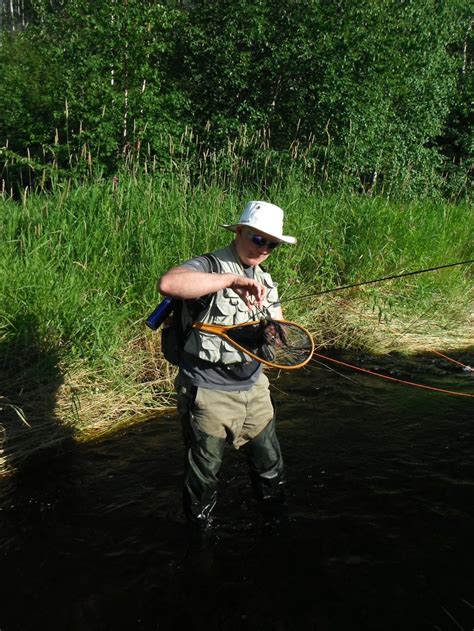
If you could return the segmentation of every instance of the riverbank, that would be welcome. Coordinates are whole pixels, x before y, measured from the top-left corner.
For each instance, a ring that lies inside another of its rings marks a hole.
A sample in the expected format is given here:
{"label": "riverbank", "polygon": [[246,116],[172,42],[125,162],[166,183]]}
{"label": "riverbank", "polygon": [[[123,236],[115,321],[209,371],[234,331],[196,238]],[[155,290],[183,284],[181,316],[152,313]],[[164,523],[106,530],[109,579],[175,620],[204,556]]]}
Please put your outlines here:
{"label": "riverbank", "polygon": [[[236,220],[245,201],[259,195],[254,191],[238,191],[216,185],[192,188],[188,180],[156,174],[151,177],[131,178],[111,187],[110,182],[97,181],[82,185],[58,184],[49,193],[31,194],[26,190],[21,202],[0,198],[0,227],[5,237],[0,250],[0,405],[2,409],[0,471],[33,454],[39,446],[54,449],[66,439],[81,440],[101,435],[173,405],[173,370],[160,358],[159,335],[148,330],[143,322],[159,300],[154,281],[164,270],[199,252],[209,251],[226,243],[230,234],[219,226]],[[469,202],[450,203],[442,200],[404,200],[326,193],[290,180],[263,195],[286,209],[286,231],[299,237],[297,247],[284,246],[273,254],[267,265],[278,282],[285,316],[304,325],[313,333],[318,347],[385,354],[394,351],[406,353],[432,348],[457,351],[472,345],[473,265],[466,265],[319,296],[313,294],[345,285],[474,258],[474,217]]]}
{"label": "riverbank", "polygon": [[[109,388],[106,380],[99,386],[96,376],[78,372],[75,378],[65,383],[58,394],[58,403],[64,423],[71,419],[73,392],[78,401],[77,420],[73,425],[78,440],[86,440],[109,434],[123,427],[175,407],[174,382],[177,370],[165,361],[161,354],[159,333],[145,332],[143,336],[133,341],[123,357],[124,362],[132,366],[140,355],[144,363],[129,372],[135,375],[135,382],[130,382],[128,391]],[[333,319],[324,322],[314,314],[313,322],[310,316],[305,323],[312,335],[319,353],[343,351],[354,354],[380,356],[396,354],[406,357],[425,355],[436,358],[438,352],[451,356],[472,352],[474,348],[474,308],[465,320],[447,325],[441,318],[436,322],[434,317],[417,318],[411,321],[394,318],[381,323],[377,314],[372,310],[363,311],[345,304],[345,314],[334,314]],[[265,368],[271,378],[277,376],[277,371]]]}
{"label": "riverbank", "polygon": [[[0,400],[2,411],[2,439],[0,443],[0,477],[48,452],[55,454],[71,441],[84,442],[110,436],[126,427],[131,426],[174,408],[173,382],[176,370],[161,357],[159,334],[144,329],[121,353],[120,373],[128,373],[128,379],[112,380],[106,371],[96,371],[84,362],[69,366],[64,361],[55,365],[56,379],[44,372],[45,358],[37,357],[38,362],[22,368],[17,362],[15,378],[12,374],[9,380],[2,379],[2,393],[9,393]],[[362,310],[344,301],[343,312],[334,312],[333,320],[305,322],[315,339],[318,351],[324,353],[342,349],[363,356],[369,353],[375,358],[398,354],[405,357],[424,355],[436,359],[439,352],[445,353],[454,359],[474,350],[474,309],[465,320],[447,328],[446,323],[433,317],[409,321],[395,318],[382,322],[374,310]],[[274,371],[269,370],[270,378],[277,376]]]}

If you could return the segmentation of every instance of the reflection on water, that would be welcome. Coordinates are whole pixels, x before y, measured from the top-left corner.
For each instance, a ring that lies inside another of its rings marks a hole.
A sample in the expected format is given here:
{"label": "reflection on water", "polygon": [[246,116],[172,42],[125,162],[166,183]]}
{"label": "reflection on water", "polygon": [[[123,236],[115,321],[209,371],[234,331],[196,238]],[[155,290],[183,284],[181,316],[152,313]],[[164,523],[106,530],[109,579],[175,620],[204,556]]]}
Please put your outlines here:
{"label": "reflection on water", "polygon": [[[278,403],[278,425],[290,487],[290,524],[269,531],[259,520],[241,454],[228,450],[223,467],[217,516],[222,523],[207,546],[189,546],[180,506],[182,449],[179,426],[174,415],[165,415],[98,443],[77,446],[43,463],[37,461],[19,475],[2,483],[0,500],[2,588],[0,592],[0,631],[48,629],[84,631],[196,629],[255,630],[367,630],[472,629],[474,624],[474,511],[473,400],[423,391],[344,371],[339,375],[316,365],[293,374],[273,374],[274,393]],[[454,390],[474,392],[474,376],[440,360],[424,358],[409,362],[396,357],[382,363],[368,357],[365,367],[391,369],[396,376]],[[473,366],[473,354],[461,358]]]}

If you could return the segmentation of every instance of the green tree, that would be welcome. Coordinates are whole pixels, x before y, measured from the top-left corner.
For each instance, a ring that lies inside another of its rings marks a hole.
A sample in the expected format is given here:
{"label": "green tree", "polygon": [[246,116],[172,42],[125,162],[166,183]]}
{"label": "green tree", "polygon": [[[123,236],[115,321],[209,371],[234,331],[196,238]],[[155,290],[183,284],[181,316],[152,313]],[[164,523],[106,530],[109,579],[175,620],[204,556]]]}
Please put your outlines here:
{"label": "green tree", "polygon": [[286,159],[302,147],[312,175],[366,190],[408,183],[416,190],[428,184],[438,187],[448,161],[464,169],[472,152],[472,12],[468,0],[383,0],[362,3],[358,0],[205,0],[156,2],[152,0],[30,0],[31,23],[23,33],[4,35],[0,49],[0,143],[18,153],[45,154],[67,169],[91,162],[111,170],[130,156],[136,165],[144,155],[167,160],[169,137],[177,139],[188,126],[201,140],[181,152],[217,149],[241,135],[243,124],[249,132],[264,132],[264,142],[245,158],[265,162],[274,153]]}
{"label": "green tree", "polygon": [[[148,0],[110,0],[103,2],[68,0],[53,12],[46,11],[44,2],[37,5],[39,19],[20,37],[12,37],[1,58],[1,67],[7,71],[0,98],[8,113],[3,122],[2,136],[12,147],[25,149],[38,142],[56,144],[55,156],[66,165],[72,156],[86,155],[100,164],[113,167],[120,158],[140,154],[144,146],[154,154],[162,155],[168,144],[167,135],[179,133],[185,125],[183,112],[186,105],[174,76],[174,30],[182,15],[182,11]],[[24,63],[25,53],[30,56],[35,68],[33,95],[28,80],[29,70]],[[13,93],[16,102],[14,108],[8,107],[8,100]],[[37,129],[24,123],[35,119]]]}
{"label": "green tree", "polygon": [[415,183],[418,175],[426,176],[440,166],[441,155],[433,143],[443,127],[456,91],[456,59],[450,48],[463,38],[467,16],[464,2],[441,3],[437,0],[387,0],[365,3],[354,0],[337,1],[243,0],[222,3],[197,0],[190,11],[188,30],[185,35],[185,59],[186,81],[198,124],[203,127],[209,120],[216,130],[212,143],[237,131],[241,123],[269,129],[274,148],[286,148],[296,138],[312,142],[322,170],[333,175],[344,173],[356,183],[368,179],[373,184],[376,177],[400,181],[408,172]]}

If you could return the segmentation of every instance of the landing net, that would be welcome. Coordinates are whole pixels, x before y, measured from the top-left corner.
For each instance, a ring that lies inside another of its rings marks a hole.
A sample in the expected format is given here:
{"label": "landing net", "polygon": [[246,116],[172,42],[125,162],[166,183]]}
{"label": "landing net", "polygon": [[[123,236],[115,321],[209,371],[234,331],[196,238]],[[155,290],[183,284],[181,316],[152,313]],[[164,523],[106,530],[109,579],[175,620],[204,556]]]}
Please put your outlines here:
{"label": "landing net", "polygon": [[266,363],[284,367],[297,367],[308,362],[313,352],[313,342],[308,332],[300,326],[293,323],[266,318],[257,322],[229,328],[226,332],[227,337],[241,346]]}

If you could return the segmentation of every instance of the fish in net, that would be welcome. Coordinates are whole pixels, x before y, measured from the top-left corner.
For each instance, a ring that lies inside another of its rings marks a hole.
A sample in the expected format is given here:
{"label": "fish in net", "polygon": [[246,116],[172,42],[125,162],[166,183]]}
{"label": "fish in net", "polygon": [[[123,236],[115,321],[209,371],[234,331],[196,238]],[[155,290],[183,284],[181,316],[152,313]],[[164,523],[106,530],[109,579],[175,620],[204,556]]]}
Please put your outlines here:
{"label": "fish in net", "polygon": [[245,324],[240,326],[229,328],[226,332],[226,336],[261,359],[272,364],[291,367],[299,365],[307,361],[313,352],[313,345],[312,340],[308,332],[294,323],[264,318],[258,322]]}

